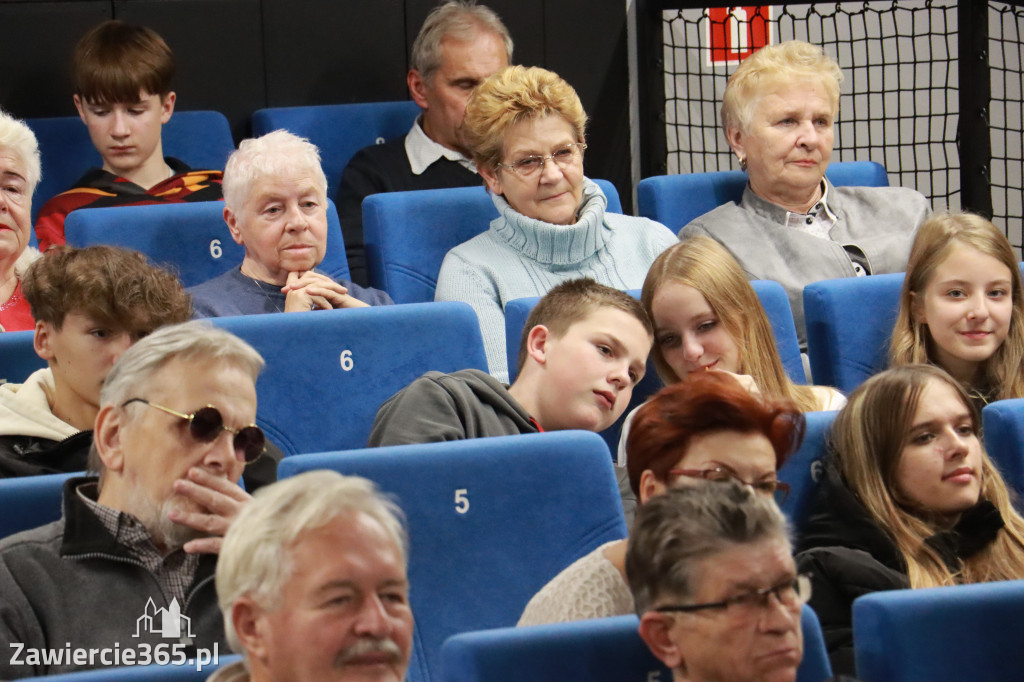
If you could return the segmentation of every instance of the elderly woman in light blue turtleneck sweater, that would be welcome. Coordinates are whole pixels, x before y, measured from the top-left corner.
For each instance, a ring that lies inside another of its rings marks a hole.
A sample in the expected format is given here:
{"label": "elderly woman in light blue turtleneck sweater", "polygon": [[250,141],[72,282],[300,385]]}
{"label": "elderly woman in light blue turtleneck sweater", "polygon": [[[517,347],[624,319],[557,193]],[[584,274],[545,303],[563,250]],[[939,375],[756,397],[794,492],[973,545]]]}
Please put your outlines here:
{"label": "elderly woman in light blue turtleneck sweater", "polygon": [[441,266],[435,300],[460,300],[471,304],[479,318],[491,375],[508,381],[503,306],[512,299],[543,295],[561,281],[586,276],[622,291],[641,287],[650,265],[661,252],[678,241],[673,233],[661,224],[645,219],[606,213],[607,200],[600,188],[583,175],[585,113],[575,90],[555,73],[540,68],[515,66],[500,71],[483,82],[468,101],[462,133],[499,212],[488,231],[450,250]]}

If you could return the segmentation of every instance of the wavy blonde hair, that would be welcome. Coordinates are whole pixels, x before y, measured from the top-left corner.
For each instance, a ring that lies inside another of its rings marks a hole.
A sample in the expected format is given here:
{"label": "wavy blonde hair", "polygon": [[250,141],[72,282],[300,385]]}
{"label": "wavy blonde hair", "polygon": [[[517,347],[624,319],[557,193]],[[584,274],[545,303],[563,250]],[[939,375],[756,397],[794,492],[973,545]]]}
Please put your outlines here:
{"label": "wavy blonde hair", "polygon": [[911,588],[1024,578],[1024,521],[1012,506],[1009,492],[1001,476],[982,448],[981,497],[993,503],[1002,515],[1005,525],[994,542],[963,562],[959,571],[951,572],[937,551],[924,542],[940,529],[922,510],[914,509],[899,489],[896,479],[897,469],[922,393],[930,381],[939,380],[951,386],[969,412],[976,432],[979,426],[979,415],[962,386],[942,369],[931,365],[914,364],[887,370],[869,379],[854,391],[833,425],[830,442],[845,481],[872,517],[893,540],[906,564]]}
{"label": "wavy blonde hair", "polygon": [[[653,263],[642,286],[641,303],[657,329],[652,307],[654,296],[662,283],[673,282],[692,287],[701,293],[738,348],[741,373],[751,375],[766,398],[785,398],[793,401],[802,412],[819,410],[818,401],[811,387],[795,384],[786,374],[781,361],[769,320],[755,292],[742,269],[727,249],[710,237],[696,236],[666,249]],[[656,335],[656,339],[651,353],[659,376],[665,384],[678,383],[681,379],[665,359]]]}
{"label": "wavy blonde hair", "polygon": [[569,84],[555,73],[542,68],[517,65],[505,68],[492,75],[480,84],[467,103],[465,117],[461,129],[475,163],[495,172],[502,161],[505,135],[518,123],[551,115],[561,116],[572,127],[575,140],[583,143],[587,118],[577,93]]}
{"label": "wavy blonde hair", "polygon": [[838,115],[840,87],[843,75],[838,64],[819,47],[803,41],[793,40],[762,48],[743,61],[729,79],[723,98],[720,114],[723,129],[735,128],[747,132],[759,100],[767,89],[781,84],[802,81],[817,81],[824,87],[832,104],[834,115]]}
{"label": "wavy blonde hair", "polygon": [[956,245],[963,245],[995,258],[1008,268],[1011,274],[1011,295],[1013,308],[1007,338],[984,364],[983,386],[968,386],[969,390],[993,391],[993,399],[1024,398],[1024,373],[1021,368],[1024,358],[1024,287],[1020,270],[1012,247],[1003,232],[983,217],[968,213],[934,213],[921,224],[914,240],[900,297],[900,307],[890,343],[889,356],[891,365],[898,366],[914,363],[935,363],[932,350],[934,342],[926,324],[917,323],[915,312],[915,297],[923,295],[936,270],[946,259]]}

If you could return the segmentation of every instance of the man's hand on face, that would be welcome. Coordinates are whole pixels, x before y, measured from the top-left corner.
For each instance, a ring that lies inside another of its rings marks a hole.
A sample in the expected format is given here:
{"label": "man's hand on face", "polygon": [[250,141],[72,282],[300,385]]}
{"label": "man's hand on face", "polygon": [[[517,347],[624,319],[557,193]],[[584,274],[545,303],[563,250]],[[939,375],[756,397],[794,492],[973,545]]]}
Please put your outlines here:
{"label": "man's hand on face", "polygon": [[174,509],[168,513],[169,518],[176,523],[208,533],[210,536],[191,540],[182,547],[187,553],[219,553],[223,537],[231,523],[244,504],[250,500],[251,496],[235,483],[214,475],[198,467],[192,467],[188,472],[188,478],[176,480],[174,484],[174,492],[193,501],[200,510],[190,512]]}
{"label": "man's hand on face", "polygon": [[302,273],[294,272],[289,273],[286,284],[282,289],[286,296],[284,312],[308,311],[315,309],[322,309],[368,307],[369,305],[347,294],[348,289],[324,275],[310,270]]}

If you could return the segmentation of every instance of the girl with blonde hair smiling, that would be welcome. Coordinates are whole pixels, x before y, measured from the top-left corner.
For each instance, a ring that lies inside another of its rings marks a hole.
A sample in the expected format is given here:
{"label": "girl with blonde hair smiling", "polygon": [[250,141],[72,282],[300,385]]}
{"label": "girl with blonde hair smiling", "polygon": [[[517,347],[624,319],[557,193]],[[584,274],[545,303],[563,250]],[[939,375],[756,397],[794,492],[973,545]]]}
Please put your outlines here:
{"label": "girl with blonde hair smiling", "polygon": [[812,573],[813,593],[810,603],[821,622],[835,673],[853,672],[851,617],[853,599],[871,591],[974,583],[1024,578],[1024,519],[1013,509],[1005,482],[981,446],[979,416],[962,386],[942,369],[931,365],[913,364],[879,373],[854,390],[832,428],[831,447],[810,516],[798,542],[800,570]]}
{"label": "girl with blonde hair smiling", "polygon": [[890,360],[893,365],[927,362],[940,366],[961,382],[979,407],[992,400],[1024,397],[1024,372],[1020,369],[1024,356],[1024,293],[1021,274],[1014,251],[1003,232],[985,218],[968,213],[937,213],[922,224],[914,241],[901,294],[901,304],[890,345]]}

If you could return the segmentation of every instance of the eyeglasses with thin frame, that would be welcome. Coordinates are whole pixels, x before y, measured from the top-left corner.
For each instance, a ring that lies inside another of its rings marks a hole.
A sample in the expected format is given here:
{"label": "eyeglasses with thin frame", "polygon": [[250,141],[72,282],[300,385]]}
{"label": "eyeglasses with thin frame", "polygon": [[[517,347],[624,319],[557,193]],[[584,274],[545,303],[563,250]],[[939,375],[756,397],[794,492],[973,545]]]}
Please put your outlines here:
{"label": "eyeglasses with thin frame", "polygon": [[701,479],[714,482],[724,482],[733,481],[750,487],[755,491],[773,496],[777,504],[781,505],[787,498],[791,488],[787,483],[774,479],[767,479],[751,482],[746,481],[739,477],[737,473],[726,467],[712,467],[707,469],[670,469],[667,474],[671,477],[677,477],[682,476]]}
{"label": "eyeglasses with thin frame", "polygon": [[587,147],[586,143],[575,142],[556,149],[550,155],[533,155],[524,157],[509,164],[497,163],[498,168],[506,169],[525,179],[534,176],[537,172],[542,170],[549,159],[564,170],[568,169],[582,157],[583,152]]}
{"label": "eyeglasses with thin frame", "polygon": [[653,610],[663,613],[689,613],[707,610],[720,610],[738,618],[751,618],[758,617],[769,609],[772,594],[783,607],[796,610],[808,602],[812,592],[810,576],[806,574],[800,574],[769,587],[745,592],[717,602],[681,605],[664,605]]}
{"label": "eyeglasses with thin frame", "polygon": [[197,441],[205,443],[213,442],[223,430],[233,434],[233,446],[238,459],[248,464],[257,460],[265,450],[265,436],[261,429],[255,425],[249,425],[237,430],[225,425],[220,411],[212,405],[205,406],[188,415],[151,402],[145,399],[136,397],[123,402],[122,408],[134,402],[138,402],[159,410],[188,422],[190,435]]}

